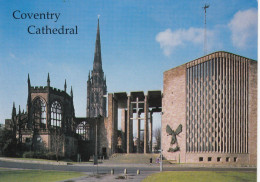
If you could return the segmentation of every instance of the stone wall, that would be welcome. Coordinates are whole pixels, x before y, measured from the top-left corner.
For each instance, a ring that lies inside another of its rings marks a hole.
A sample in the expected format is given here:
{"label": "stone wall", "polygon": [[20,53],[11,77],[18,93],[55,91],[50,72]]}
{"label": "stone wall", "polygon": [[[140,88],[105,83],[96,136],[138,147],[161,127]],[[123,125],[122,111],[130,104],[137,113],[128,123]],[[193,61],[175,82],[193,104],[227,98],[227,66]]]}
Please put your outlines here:
{"label": "stone wall", "polygon": [[248,164],[249,160],[248,154],[231,154],[213,153],[186,153],[186,163],[200,163],[219,164],[224,164],[228,165],[233,164],[240,164],[238,165]]}
{"label": "stone wall", "polygon": [[99,144],[100,142],[99,149],[99,153],[102,154],[102,148],[106,148],[107,156],[109,156],[116,152],[117,138],[117,115],[118,111],[117,102],[115,98],[114,99],[113,94],[108,94],[108,117],[104,118],[104,122],[100,122],[99,131]]}
{"label": "stone wall", "polygon": [[105,118],[101,120],[99,126],[99,131],[98,129],[99,135],[99,150],[98,150],[101,155],[102,153],[102,148],[106,148],[107,152],[107,155],[109,155],[111,151],[110,147],[109,149],[108,140],[108,118]]}
{"label": "stone wall", "polygon": [[248,112],[249,128],[249,134],[248,138],[249,144],[248,142],[249,151],[248,149],[250,160],[250,164],[256,166],[257,162],[257,62],[255,61],[250,60],[249,63],[249,88],[248,86],[249,92],[249,104],[248,108],[249,114]]}
{"label": "stone wall", "polygon": [[[185,80],[186,74],[186,65],[183,65],[164,72],[164,78],[163,83],[164,85],[163,90],[162,109],[163,107],[162,113],[163,111],[162,120],[162,140],[161,138],[162,143],[163,155],[169,160],[174,160],[182,162],[185,162],[185,158],[186,146],[185,147],[186,137],[185,133],[186,129],[186,94],[185,90],[186,84]],[[181,151],[175,152],[168,152],[168,148],[175,148],[177,144],[170,145],[172,137],[166,133],[166,127],[168,123],[172,130],[176,130],[179,125],[182,124],[182,132],[177,136],[177,140]]]}

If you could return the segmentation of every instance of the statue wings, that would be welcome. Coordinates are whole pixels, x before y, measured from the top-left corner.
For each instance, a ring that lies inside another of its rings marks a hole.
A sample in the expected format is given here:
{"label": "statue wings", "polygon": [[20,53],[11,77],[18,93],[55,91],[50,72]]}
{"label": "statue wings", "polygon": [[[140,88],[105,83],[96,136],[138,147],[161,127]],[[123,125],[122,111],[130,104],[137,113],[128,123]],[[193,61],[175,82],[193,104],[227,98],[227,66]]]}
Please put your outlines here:
{"label": "statue wings", "polygon": [[172,135],[174,131],[171,129],[169,125],[167,125],[166,128],[166,132],[170,135]]}
{"label": "statue wings", "polygon": [[176,136],[177,135],[182,132],[182,125],[180,124],[175,131]]}
{"label": "statue wings", "polygon": [[173,150],[173,148],[169,148],[168,152],[175,152],[180,150],[180,147],[178,146],[177,138],[176,136],[182,132],[182,124],[179,124],[179,125],[175,131],[171,129],[172,128],[168,125],[166,126],[166,130],[167,134],[172,136],[171,139],[171,140],[170,144],[172,145],[176,143],[177,145]]}
{"label": "statue wings", "polygon": [[180,124],[175,131],[171,129],[171,128],[168,124],[166,127],[166,131],[169,135],[173,135],[173,134],[177,135],[182,132],[182,125]]}
{"label": "statue wings", "polygon": [[177,141],[177,140],[176,136],[180,133],[182,132],[182,125],[181,124],[177,127],[176,131],[172,130],[168,124],[166,127],[166,132],[170,135],[172,135],[171,144],[175,144]]}

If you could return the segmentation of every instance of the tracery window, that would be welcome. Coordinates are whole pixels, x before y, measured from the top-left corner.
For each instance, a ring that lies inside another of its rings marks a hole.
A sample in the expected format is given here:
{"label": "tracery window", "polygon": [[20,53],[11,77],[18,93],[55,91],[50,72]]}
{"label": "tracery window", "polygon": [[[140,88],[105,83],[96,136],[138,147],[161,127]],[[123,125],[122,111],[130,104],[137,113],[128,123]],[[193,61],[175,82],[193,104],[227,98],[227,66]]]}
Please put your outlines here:
{"label": "tracery window", "polygon": [[33,103],[33,114],[34,126],[37,128],[46,128],[46,105],[44,101],[40,98],[37,98]]}
{"label": "tracery window", "polygon": [[62,116],[62,112],[61,105],[58,101],[54,101],[52,104],[51,109],[51,126],[60,127],[61,127]]}
{"label": "tracery window", "polygon": [[82,121],[84,122],[81,122],[78,126],[76,130],[76,133],[79,134],[82,140],[89,140],[90,138],[89,139],[90,135],[90,128],[86,121]]}

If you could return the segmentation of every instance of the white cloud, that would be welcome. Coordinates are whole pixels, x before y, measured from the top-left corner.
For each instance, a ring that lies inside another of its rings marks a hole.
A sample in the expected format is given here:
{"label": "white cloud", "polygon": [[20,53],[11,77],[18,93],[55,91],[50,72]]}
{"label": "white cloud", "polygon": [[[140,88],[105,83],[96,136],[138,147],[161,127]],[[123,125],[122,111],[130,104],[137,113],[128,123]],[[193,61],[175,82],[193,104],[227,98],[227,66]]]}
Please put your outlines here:
{"label": "white cloud", "polygon": [[258,14],[256,9],[250,9],[243,11],[239,11],[235,14],[233,18],[228,25],[229,29],[231,30],[232,34],[231,36],[233,45],[238,48],[246,48],[252,41],[256,41],[257,37],[257,18]]}
{"label": "white cloud", "polygon": [[12,59],[16,59],[15,53],[14,55],[11,51],[11,53],[9,53],[9,55]]}
{"label": "white cloud", "polygon": [[[190,43],[197,44],[203,44],[204,40],[204,29],[202,28],[194,28],[192,27],[188,29],[180,29],[173,31],[170,29],[166,29],[165,31],[161,32],[159,32],[156,36],[156,41],[160,43],[160,46],[166,56],[169,56],[176,47]],[[207,32],[207,36],[208,38],[213,36],[213,32],[208,30]]]}

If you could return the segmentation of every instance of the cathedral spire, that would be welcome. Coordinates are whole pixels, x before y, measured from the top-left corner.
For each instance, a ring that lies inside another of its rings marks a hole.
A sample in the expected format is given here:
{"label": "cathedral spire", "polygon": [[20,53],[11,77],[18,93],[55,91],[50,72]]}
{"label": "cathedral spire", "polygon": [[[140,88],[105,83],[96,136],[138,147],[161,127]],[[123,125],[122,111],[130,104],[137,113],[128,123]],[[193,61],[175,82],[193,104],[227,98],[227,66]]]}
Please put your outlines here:
{"label": "cathedral spire", "polygon": [[28,89],[29,89],[31,85],[30,82],[30,77],[28,72],[28,81],[27,79],[28,85]]}
{"label": "cathedral spire", "polygon": [[12,118],[13,118],[17,115],[16,114],[15,102],[13,102],[12,114]]}
{"label": "cathedral spire", "polygon": [[50,87],[50,77],[48,72],[47,82],[47,86]]}
{"label": "cathedral spire", "polygon": [[[27,112],[28,116],[30,116],[31,104],[31,86],[29,74],[28,72],[28,90],[27,105]],[[28,123],[30,123],[30,117],[28,117]]]}
{"label": "cathedral spire", "polygon": [[31,86],[29,74],[28,72],[28,81],[27,79],[28,85],[28,93],[27,104],[30,99],[30,94],[31,96],[30,90]]}
{"label": "cathedral spire", "polygon": [[94,57],[93,70],[102,70],[102,66],[101,51],[100,35],[99,24],[99,17],[98,19],[97,32],[96,37],[95,52]]}
{"label": "cathedral spire", "polygon": [[71,85],[71,96],[73,99],[73,90]]}
{"label": "cathedral spire", "polygon": [[67,87],[66,80],[65,78],[64,90],[66,92]]}
{"label": "cathedral spire", "polygon": [[21,115],[21,111],[20,106],[19,104],[19,115]]}
{"label": "cathedral spire", "polygon": [[106,84],[104,80],[104,73],[102,67],[101,47],[100,38],[100,34],[99,19],[98,17],[97,28],[94,58],[93,66],[93,70],[89,73],[88,77],[87,86],[87,107],[86,111],[87,113],[87,117],[96,117],[100,115],[105,117],[106,115],[106,98],[102,98],[104,97],[102,96],[107,94],[106,88]]}

